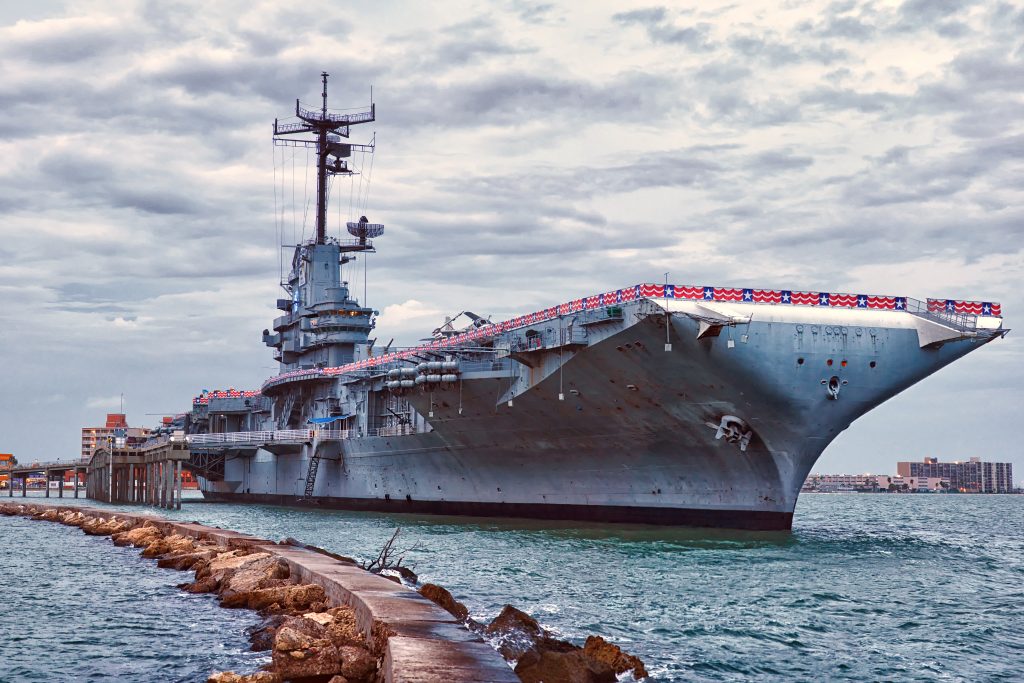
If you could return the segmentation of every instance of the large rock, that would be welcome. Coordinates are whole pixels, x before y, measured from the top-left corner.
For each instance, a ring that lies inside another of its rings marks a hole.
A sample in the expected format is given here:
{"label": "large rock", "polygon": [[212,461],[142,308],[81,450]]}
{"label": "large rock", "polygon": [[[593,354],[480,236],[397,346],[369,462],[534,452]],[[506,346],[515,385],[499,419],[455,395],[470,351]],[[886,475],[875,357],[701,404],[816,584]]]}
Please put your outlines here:
{"label": "large rock", "polygon": [[211,577],[220,581],[229,573],[233,573],[248,564],[270,556],[268,553],[254,553],[248,554],[240,550],[235,550],[221,553],[210,561],[206,566],[196,572],[196,579]]}
{"label": "large rock", "polygon": [[275,650],[272,656],[272,664],[274,671],[287,680],[311,677],[325,677],[340,673],[342,664],[337,649],[325,641],[305,649],[299,649],[286,652],[279,652]]}
{"label": "large rock", "polygon": [[255,652],[272,650],[277,631],[289,617],[282,615],[272,615],[264,620],[261,624],[249,628],[247,631],[251,645],[251,650]]}
{"label": "large rock", "polygon": [[601,636],[589,636],[586,641],[583,650],[588,657],[607,664],[616,674],[621,674],[627,671],[631,671],[634,678],[638,680],[649,677],[642,661],[637,657],[624,652],[617,646],[606,641]]}
{"label": "large rock", "polygon": [[252,674],[244,675],[237,674],[231,671],[226,671],[213,674],[207,679],[207,683],[281,683],[281,678],[278,674],[271,672],[263,671]]}
{"label": "large rock", "polygon": [[308,619],[314,621],[320,625],[325,627],[334,622],[334,616],[326,612],[309,612],[302,615],[303,619]]}
{"label": "large rock", "polygon": [[86,518],[80,528],[88,535],[112,535],[130,529],[132,525],[128,522],[117,520],[116,516],[107,520],[100,518]]}
{"label": "large rock", "polygon": [[217,549],[200,549],[193,552],[179,555],[173,553],[162,556],[157,562],[157,566],[163,568],[169,568],[181,571],[185,570],[192,569],[199,564],[210,560],[218,554]]}
{"label": "large rock", "polygon": [[534,618],[510,605],[506,605],[498,616],[487,627],[485,632],[487,637],[506,660],[517,660],[527,652],[536,650],[538,641],[545,637],[545,632]]}
{"label": "large rock", "polygon": [[548,650],[526,652],[515,667],[515,672],[523,683],[616,683],[617,678],[611,667],[584,654],[582,650],[577,649],[569,652],[559,652]]}
{"label": "large rock", "polygon": [[422,595],[440,606],[458,619],[464,622],[469,619],[469,612],[465,605],[455,599],[448,590],[438,585],[431,583],[426,583],[418,590]]}
{"label": "large rock", "polygon": [[335,645],[342,646],[346,645],[361,646],[366,645],[366,637],[363,631],[358,626],[354,609],[348,606],[340,606],[329,610],[325,613],[332,617],[331,622],[325,625],[327,635]]}
{"label": "large rock", "polygon": [[299,617],[286,620],[277,631],[274,639],[272,656],[273,670],[285,679],[319,676],[329,676],[341,673],[342,663],[339,651],[326,636],[325,628],[315,621]]}
{"label": "large rock", "polygon": [[188,593],[211,593],[216,591],[219,586],[219,581],[211,577],[206,577],[192,582],[188,582],[178,585],[179,588]]}
{"label": "large rock", "polygon": [[293,625],[283,625],[277,632],[275,636],[273,646],[274,650],[288,652],[299,650],[305,650],[311,648],[314,644],[325,640],[298,629]]}
{"label": "large rock", "polygon": [[247,608],[255,610],[265,610],[274,605],[278,606],[274,611],[284,611],[292,613],[298,613],[309,611],[311,607],[322,604],[326,604],[327,597],[323,588],[316,584],[305,584],[301,585],[286,585],[246,592],[240,592],[222,596],[221,603],[222,607],[241,608]]}
{"label": "large rock", "polygon": [[226,597],[234,594],[248,592],[282,585],[280,581],[288,578],[290,571],[287,563],[283,559],[268,555],[257,560],[246,563],[235,569],[233,573],[226,575],[221,587],[222,594]]}
{"label": "large rock", "polygon": [[148,545],[142,553],[142,557],[153,558],[169,555],[174,555],[178,556],[192,553],[196,551],[194,539],[178,534],[173,534],[159,539]]}
{"label": "large rock", "polygon": [[[234,558],[247,556],[245,552],[237,550],[219,552],[216,557],[201,566],[196,566],[196,578],[200,579],[210,575],[212,571],[211,566],[214,561],[225,561]],[[219,564],[218,567],[224,566]]]}
{"label": "large rock", "polygon": [[58,519],[62,524],[79,527],[85,521],[85,515],[79,511],[69,510],[67,511],[63,511],[58,515]]}
{"label": "large rock", "polygon": [[342,661],[341,668],[341,675],[351,682],[371,680],[377,671],[377,661],[365,647],[346,645],[337,648]]}
{"label": "large rock", "polygon": [[113,535],[112,539],[115,545],[122,546],[143,547],[147,547],[164,536],[157,527],[149,523],[147,523],[142,526],[118,533]]}

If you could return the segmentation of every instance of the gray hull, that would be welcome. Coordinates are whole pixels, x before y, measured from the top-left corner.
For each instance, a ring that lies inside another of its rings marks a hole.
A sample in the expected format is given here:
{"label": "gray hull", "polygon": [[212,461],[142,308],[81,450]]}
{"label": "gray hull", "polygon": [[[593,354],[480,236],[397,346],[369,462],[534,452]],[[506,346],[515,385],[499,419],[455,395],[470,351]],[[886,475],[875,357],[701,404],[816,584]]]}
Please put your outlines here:
{"label": "gray hull", "polygon": [[[338,142],[352,125],[374,121],[376,109],[355,113],[328,112],[325,75],[321,112],[295,106],[299,121],[274,126],[276,144],[294,133],[317,136],[293,143],[317,148],[317,237],[296,245],[277,307],[281,313],[261,335],[280,368],[258,391],[203,391],[183,421],[191,455],[189,464],[209,498],[422,513],[490,515],[788,530],[802,482],[827,445],[856,418],[945,365],[1004,333],[999,303],[860,294],[646,283],[576,299],[497,323],[465,311],[445,321],[423,345],[403,349],[381,348],[372,337],[377,312],[354,300],[341,267],[373,249],[385,227],[362,218],[346,225],[352,240],[326,236],[327,176],[350,173],[345,158],[354,148]],[[454,322],[463,315],[471,322],[460,330]]]}
{"label": "gray hull", "polygon": [[[287,450],[259,448],[228,455],[222,481],[202,483],[208,498],[400,512],[520,517],[788,530],[801,484],[826,446],[858,416],[996,336],[966,337],[923,348],[921,323],[908,314],[851,311],[785,312],[791,319],[750,320],[703,336],[699,317],[672,315],[644,300],[626,306],[625,322],[594,332],[584,347],[539,350],[515,355],[525,372],[464,371],[459,384],[408,395],[419,416],[429,415],[429,431],[409,435],[317,440]],[[321,458],[311,497],[304,495],[313,452]],[[718,428],[736,417],[745,441]],[[672,351],[665,351],[666,320],[671,320]]]}

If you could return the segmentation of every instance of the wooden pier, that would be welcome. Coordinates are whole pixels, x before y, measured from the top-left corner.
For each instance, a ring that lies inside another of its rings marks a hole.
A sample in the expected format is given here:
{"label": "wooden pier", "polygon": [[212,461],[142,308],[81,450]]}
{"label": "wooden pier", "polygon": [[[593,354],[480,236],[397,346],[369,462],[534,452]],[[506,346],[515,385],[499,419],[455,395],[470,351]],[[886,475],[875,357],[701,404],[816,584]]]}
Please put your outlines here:
{"label": "wooden pier", "polygon": [[[52,481],[60,481],[56,496],[64,498],[64,482],[68,472],[74,472],[73,497],[78,498],[84,481],[85,496],[94,500],[113,503],[144,504],[167,509],[181,509],[183,468],[190,459],[190,449],[184,437],[170,437],[157,441],[151,441],[141,446],[120,448],[107,445],[98,447],[89,461],[37,463],[14,466],[3,471],[9,475],[8,497],[14,497],[15,489],[20,488],[22,497],[27,497],[29,476],[34,475],[45,475],[45,497],[51,497],[50,485]],[[16,486],[16,478],[20,479],[20,485]]]}
{"label": "wooden pier", "polygon": [[114,503],[145,504],[167,509],[181,509],[183,463],[188,462],[191,456],[186,440],[171,438],[151,442],[138,447],[127,447],[121,448],[105,446],[98,447],[88,465],[86,484],[86,496],[91,499]]}
{"label": "wooden pier", "polygon": [[34,463],[27,465],[15,465],[8,470],[3,470],[9,475],[8,486],[8,496],[13,498],[15,489],[15,478],[20,477],[21,496],[26,498],[28,489],[27,483],[30,475],[41,474],[45,475],[45,497],[50,497],[50,482],[59,480],[60,484],[57,490],[57,497],[62,498],[64,494],[64,482],[67,472],[73,471],[75,485],[73,491],[74,498],[78,498],[82,480],[88,472],[88,465],[83,462],[54,462],[50,463]]}

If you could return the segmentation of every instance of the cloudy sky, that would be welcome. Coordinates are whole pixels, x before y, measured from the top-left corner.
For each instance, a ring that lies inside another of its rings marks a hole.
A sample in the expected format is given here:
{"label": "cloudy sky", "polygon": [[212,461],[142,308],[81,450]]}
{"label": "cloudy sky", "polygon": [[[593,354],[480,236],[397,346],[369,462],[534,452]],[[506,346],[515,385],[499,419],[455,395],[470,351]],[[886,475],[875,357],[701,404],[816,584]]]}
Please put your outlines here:
{"label": "cloudy sky", "polygon": [[[74,458],[82,425],[97,424],[123,400],[133,426],[184,410],[200,388],[256,388],[275,368],[259,336],[275,315],[281,243],[310,233],[305,153],[271,147],[270,123],[293,112],[295,97],[316,104],[321,70],[330,72],[333,106],[365,105],[372,85],[378,121],[354,130],[353,142],[378,138],[374,164],[357,156],[362,181],[337,183],[330,230],[362,211],[388,227],[369,263],[367,303],[381,310],[377,336],[410,344],[449,314],[467,309],[501,319],[572,298],[670,275],[672,282],[1001,300],[1010,328],[1024,307],[1024,11],[1020,4],[939,0],[658,4],[511,2],[45,2],[0,4],[0,342],[6,381],[0,399],[0,448],[25,460]],[[1012,334],[926,380],[857,422],[829,448],[818,470],[891,472],[896,459],[982,457],[1016,462],[1016,480],[1024,479],[1019,425],[1024,417],[1024,353],[1019,334]]]}

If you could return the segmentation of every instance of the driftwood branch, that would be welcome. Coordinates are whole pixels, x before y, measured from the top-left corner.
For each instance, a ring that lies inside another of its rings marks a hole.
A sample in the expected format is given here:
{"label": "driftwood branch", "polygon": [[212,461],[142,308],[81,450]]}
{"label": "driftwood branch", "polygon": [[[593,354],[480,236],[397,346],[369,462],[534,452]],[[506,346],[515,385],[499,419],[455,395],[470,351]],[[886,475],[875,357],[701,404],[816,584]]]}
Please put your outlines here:
{"label": "driftwood branch", "polygon": [[365,570],[378,574],[386,570],[391,570],[412,581],[416,582],[416,574],[402,564],[407,553],[417,550],[418,546],[398,550],[395,545],[401,531],[399,526],[394,532],[373,561],[363,562],[360,566]]}
{"label": "driftwood branch", "polygon": [[401,563],[402,557],[398,557],[397,561],[393,558],[397,551],[394,545],[400,534],[402,528],[398,527],[387,542],[383,546],[376,559],[369,562],[362,563],[362,568],[373,573],[380,573],[382,570],[391,568]]}

